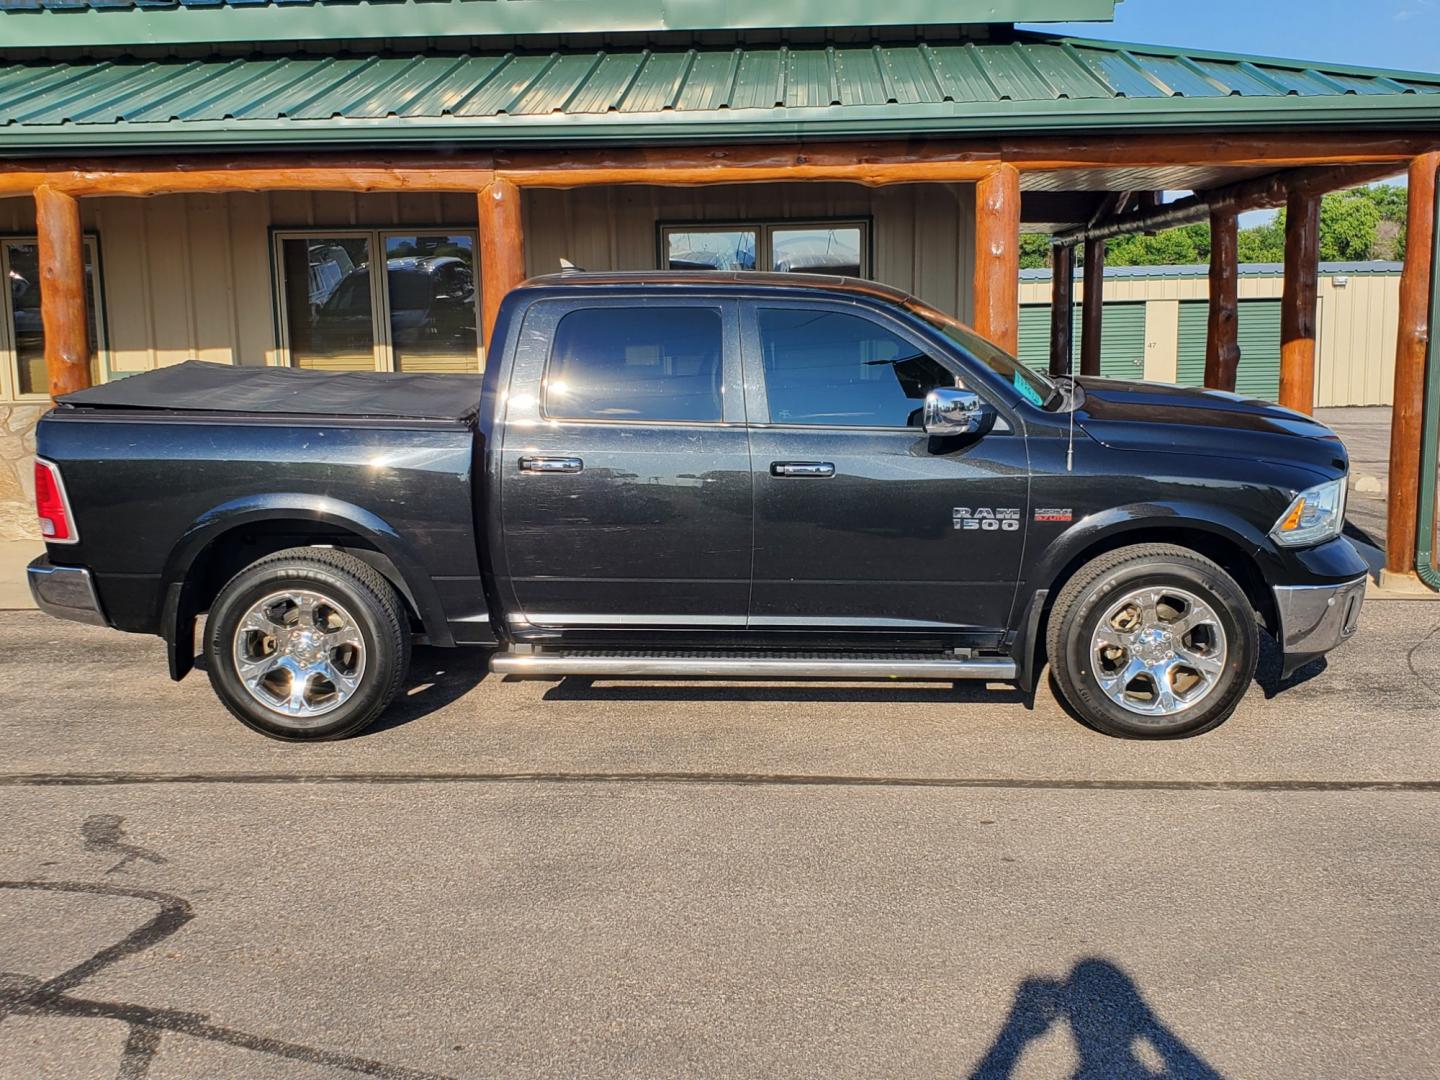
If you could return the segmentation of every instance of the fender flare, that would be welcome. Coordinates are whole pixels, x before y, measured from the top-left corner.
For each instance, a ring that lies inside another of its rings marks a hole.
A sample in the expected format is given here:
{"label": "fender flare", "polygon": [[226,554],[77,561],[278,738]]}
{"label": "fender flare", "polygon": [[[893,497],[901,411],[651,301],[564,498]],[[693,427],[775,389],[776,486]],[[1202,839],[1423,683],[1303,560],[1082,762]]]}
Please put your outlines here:
{"label": "fender flare", "polygon": [[193,568],[201,555],[226,534],[254,523],[291,520],[321,523],[356,536],[374,547],[394,568],[401,580],[397,583],[413,605],[431,642],[440,646],[454,644],[440,598],[429,573],[409,554],[402,538],[384,519],[360,506],[326,496],[298,493],[280,493],[244,497],[221,503],[197,517],[171,549],[162,572],[161,586],[165,597],[161,631],[168,648],[171,677],[178,680],[190,669],[193,659],[193,624],[197,612],[191,588]]}
{"label": "fender flare", "polygon": [[1230,544],[1258,566],[1266,549],[1265,535],[1251,523],[1224,508],[1178,500],[1123,505],[1086,516],[1051,541],[1028,578],[1023,606],[1016,613],[1017,638],[1013,655],[1017,665],[1017,681],[1025,693],[1033,691],[1038,673],[1038,658],[1045,612],[1062,585],[1060,574],[1086,550],[1101,542],[1121,539],[1127,534],[1150,534],[1162,531],[1175,533],[1175,542],[1183,545],[1185,532],[1200,532]]}

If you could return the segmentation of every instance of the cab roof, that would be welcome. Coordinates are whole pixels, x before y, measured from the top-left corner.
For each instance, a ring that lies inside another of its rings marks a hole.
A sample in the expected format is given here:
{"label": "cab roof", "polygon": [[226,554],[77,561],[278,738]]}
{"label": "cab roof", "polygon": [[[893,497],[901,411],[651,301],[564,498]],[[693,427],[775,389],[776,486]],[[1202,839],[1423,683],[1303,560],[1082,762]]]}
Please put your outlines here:
{"label": "cab roof", "polygon": [[916,298],[900,289],[864,279],[824,274],[751,271],[701,271],[683,270],[613,271],[597,272],[576,270],[534,277],[523,283],[520,288],[564,288],[587,287],[612,288],[682,288],[747,292],[764,291],[809,292],[821,295],[845,294],[886,301],[906,306],[920,303]]}

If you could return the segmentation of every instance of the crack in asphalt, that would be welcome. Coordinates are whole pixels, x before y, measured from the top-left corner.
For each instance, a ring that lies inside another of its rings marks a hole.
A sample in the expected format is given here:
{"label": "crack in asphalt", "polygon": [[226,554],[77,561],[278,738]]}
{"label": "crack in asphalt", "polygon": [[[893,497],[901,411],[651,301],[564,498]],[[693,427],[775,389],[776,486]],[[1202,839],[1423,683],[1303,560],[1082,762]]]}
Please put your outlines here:
{"label": "crack in asphalt", "polygon": [[1432,641],[1440,632],[1440,624],[1438,624],[1408,650],[1406,658],[1407,666],[1420,684],[1433,694],[1440,695],[1440,685],[1431,682],[1419,669],[1416,658],[1421,649]]}
{"label": "crack in asphalt", "polygon": [[145,951],[166,940],[195,917],[192,905],[184,898],[158,891],[84,882],[0,881],[0,890],[38,891],[146,900],[160,907],[156,915],[118,941],[47,981],[0,973],[0,1023],[7,1014],[116,1020],[130,1025],[119,1067],[118,1080],[143,1080],[160,1050],[161,1034],[172,1033],[257,1052],[282,1059],[329,1067],[384,1080],[450,1080],[444,1075],[250,1033],[210,1022],[206,1015],[115,1001],[96,1000],[73,995],[68,992],[107,967]]}
{"label": "crack in asphalt", "polygon": [[1305,779],[1264,779],[1230,780],[941,777],[699,772],[498,772],[266,773],[243,772],[153,773],[121,772],[0,774],[0,787],[73,787],[163,785],[250,785],[329,784],[390,785],[423,784],[636,784],[777,787],[867,787],[1091,791],[1384,792],[1440,793],[1440,779],[1386,780],[1356,779],[1315,780]]}

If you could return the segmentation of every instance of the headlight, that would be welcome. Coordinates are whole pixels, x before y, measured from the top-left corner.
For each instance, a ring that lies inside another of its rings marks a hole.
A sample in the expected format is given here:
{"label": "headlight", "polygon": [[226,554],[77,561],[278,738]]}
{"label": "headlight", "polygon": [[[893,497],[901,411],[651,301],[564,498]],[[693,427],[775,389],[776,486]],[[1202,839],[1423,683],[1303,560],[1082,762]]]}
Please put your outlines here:
{"label": "headlight", "polygon": [[1339,536],[1343,528],[1347,488],[1347,478],[1342,478],[1316,486],[1299,494],[1272,529],[1270,535],[1279,544],[1293,547],[1314,545]]}

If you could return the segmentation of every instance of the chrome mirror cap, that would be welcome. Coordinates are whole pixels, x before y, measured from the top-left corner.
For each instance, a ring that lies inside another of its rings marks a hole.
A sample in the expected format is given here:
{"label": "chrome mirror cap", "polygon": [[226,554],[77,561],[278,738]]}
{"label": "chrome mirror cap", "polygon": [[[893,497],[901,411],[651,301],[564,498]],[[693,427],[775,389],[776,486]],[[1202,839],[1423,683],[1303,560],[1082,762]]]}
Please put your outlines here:
{"label": "chrome mirror cap", "polygon": [[993,424],[995,414],[975,392],[947,387],[941,387],[930,390],[925,399],[923,409],[923,426],[927,434],[940,436],[984,433]]}

